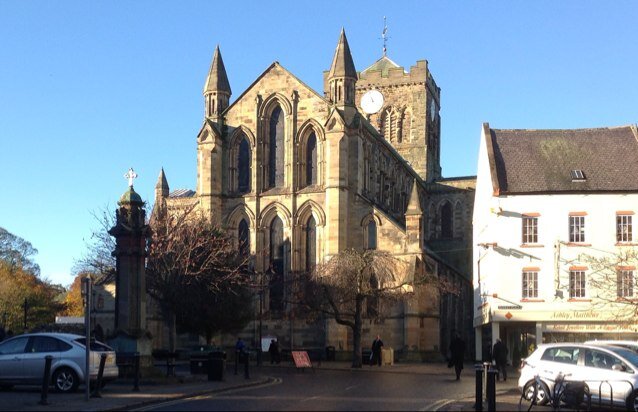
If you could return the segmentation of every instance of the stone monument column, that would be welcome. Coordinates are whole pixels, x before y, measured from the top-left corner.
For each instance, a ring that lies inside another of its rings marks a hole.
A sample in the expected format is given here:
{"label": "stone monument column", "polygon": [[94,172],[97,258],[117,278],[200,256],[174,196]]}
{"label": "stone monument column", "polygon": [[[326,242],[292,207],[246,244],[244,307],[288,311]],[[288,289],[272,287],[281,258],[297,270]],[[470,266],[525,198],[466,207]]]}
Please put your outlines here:
{"label": "stone monument column", "polygon": [[151,365],[151,345],[150,336],[147,330],[145,273],[146,241],[150,233],[145,217],[144,203],[139,195],[133,190],[133,179],[138,177],[131,168],[125,176],[129,181],[129,188],[120,198],[116,215],[116,225],[108,231],[116,240],[116,246],[112,254],[116,259],[115,329],[116,336],[109,342],[118,353],[125,354],[139,353],[142,366],[147,366]]}

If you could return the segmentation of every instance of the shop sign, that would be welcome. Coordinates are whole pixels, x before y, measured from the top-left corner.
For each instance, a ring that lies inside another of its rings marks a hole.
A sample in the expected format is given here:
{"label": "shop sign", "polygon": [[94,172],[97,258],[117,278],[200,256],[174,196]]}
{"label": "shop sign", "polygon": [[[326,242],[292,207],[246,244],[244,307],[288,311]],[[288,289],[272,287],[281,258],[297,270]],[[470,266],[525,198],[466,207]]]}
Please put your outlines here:
{"label": "shop sign", "polygon": [[602,323],[548,323],[543,325],[543,332],[557,332],[580,333],[597,333],[595,332],[604,333],[613,333],[617,332],[634,333],[638,332],[638,325],[634,324],[603,323]]}
{"label": "shop sign", "polygon": [[609,311],[583,310],[532,311],[528,310],[513,310],[495,310],[491,315],[491,320],[498,321],[509,321],[562,322],[612,322],[612,324],[618,324],[622,323],[622,319],[616,314]]}

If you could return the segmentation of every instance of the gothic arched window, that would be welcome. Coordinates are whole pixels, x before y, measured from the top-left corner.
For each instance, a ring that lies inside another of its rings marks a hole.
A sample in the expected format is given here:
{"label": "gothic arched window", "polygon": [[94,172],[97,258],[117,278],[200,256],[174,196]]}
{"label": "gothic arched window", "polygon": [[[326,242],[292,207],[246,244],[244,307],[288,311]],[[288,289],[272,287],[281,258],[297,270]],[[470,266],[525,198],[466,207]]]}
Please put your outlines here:
{"label": "gothic arched window", "polygon": [[449,202],[445,201],[441,207],[440,211],[441,223],[441,238],[448,239],[453,238],[454,231],[453,230],[453,213],[452,206]]}
{"label": "gothic arched window", "polygon": [[375,221],[374,220],[370,220],[367,225],[367,249],[376,249],[377,247],[377,226]]}
{"label": "gothic arched window", "polygon": [[393,121],[394,123],[394,117],[392,108],[388,107],[383,113],[382,116],[382,133],[386,140],[390,141],[394,140],[393,132],[394,132]]}
{"label": "gothic arched window", "polygon": [[453,228],[454,226],[453,234],[455,238],[462,238],[463,236],[462,227],[463,229],[463,206],[459,200],[455,205],[454,209]]}
{"label": "gothic arched window", "polygon": [[306,271],[311,272],[316,264],[316,224],[315,220],[312,215],[308,220],[306,227]]}
{"label": "gothic arched window", "polygon": [[314,131],[307,137],[306,148],[306,185],[315,185],[317,182],[317,140]]}
{"label": "gothic arched window", "polygon": [[241,141],[239,145],[238,156],[237,160],[238,176],[238,184],[237,188],[240,193],[245,193],[250,192],[250,177],[251,163],[250,146],[247,139],[244,137]]}
{"label": "gothic arched window", "polygon": [[276,107],[271,114],[269,126],[269,163],[268,187],[280,187],[284,185],[284,157],[285,153],[284,128],[284,113],[280,107]]}
{"label": "gothic arched window", "polygon": [[279,217],[275,217],[271,223],[269,236],[270,244],[270,262],[271,266],[270,289],[270,309],[276,311],[284,310],[284,252],[283,223]]}
{"label": "gothic arched window", "polygon": [[241,255],[248,255],[250,252],[250,235],[249,226],[246,219],[242,219],[238,226],[238,235],[239,251]]}

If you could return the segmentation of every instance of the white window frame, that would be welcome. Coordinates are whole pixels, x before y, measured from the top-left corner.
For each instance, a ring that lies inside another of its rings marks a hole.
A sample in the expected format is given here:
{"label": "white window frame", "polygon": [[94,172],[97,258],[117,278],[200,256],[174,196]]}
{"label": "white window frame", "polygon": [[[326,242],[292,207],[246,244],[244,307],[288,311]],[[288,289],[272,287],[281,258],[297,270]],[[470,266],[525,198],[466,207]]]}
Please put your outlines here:
{"label": "white window frame", "polygon": [[585,216],[579,215],[569,215],[569,239],[570,243],[583,243],[586,241],[585,232]]}
{"label": "white window frame", "polygon": [[585,298],[587,289],[586,275],[585,270],[570,270],[569,275],[569,294],[570,298]]}
{"label": "white window frame", "polygon": [[524,270],[522,273],[522,284],[521,282],[522,290],[522,299],[533,299],[538,298],[538,271],[534,270]]}
{"label": "white window frame", "polygon": [[616,238],[618,243],[629,242],[633,242],[633,222],[632,215],[628,214],[617,214],[616,217]]}

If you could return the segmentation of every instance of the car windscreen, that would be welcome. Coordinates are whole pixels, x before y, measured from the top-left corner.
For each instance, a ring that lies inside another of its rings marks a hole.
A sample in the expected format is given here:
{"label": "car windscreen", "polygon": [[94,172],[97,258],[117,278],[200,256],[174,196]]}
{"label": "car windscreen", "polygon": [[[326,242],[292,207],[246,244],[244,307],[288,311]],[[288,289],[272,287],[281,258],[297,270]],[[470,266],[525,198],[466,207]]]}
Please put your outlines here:
{"label": "car windscreen", "polygon": [[613,346],[606,346],[605,348],[615,353],[624,358],[632,364],[634,368],[638,368],[638,354],[632,350],[626,348]]}
{"label": "car windscreen", "polygon": [[[91,340],[90,346],[90,350],[93,351],[104,352],[109,351],[113,351],[113,349],[106,345],[97,341],[93,340]],[[78,338],[74,340],[76,342],[83,346],[85,346],[86,338]]]}

